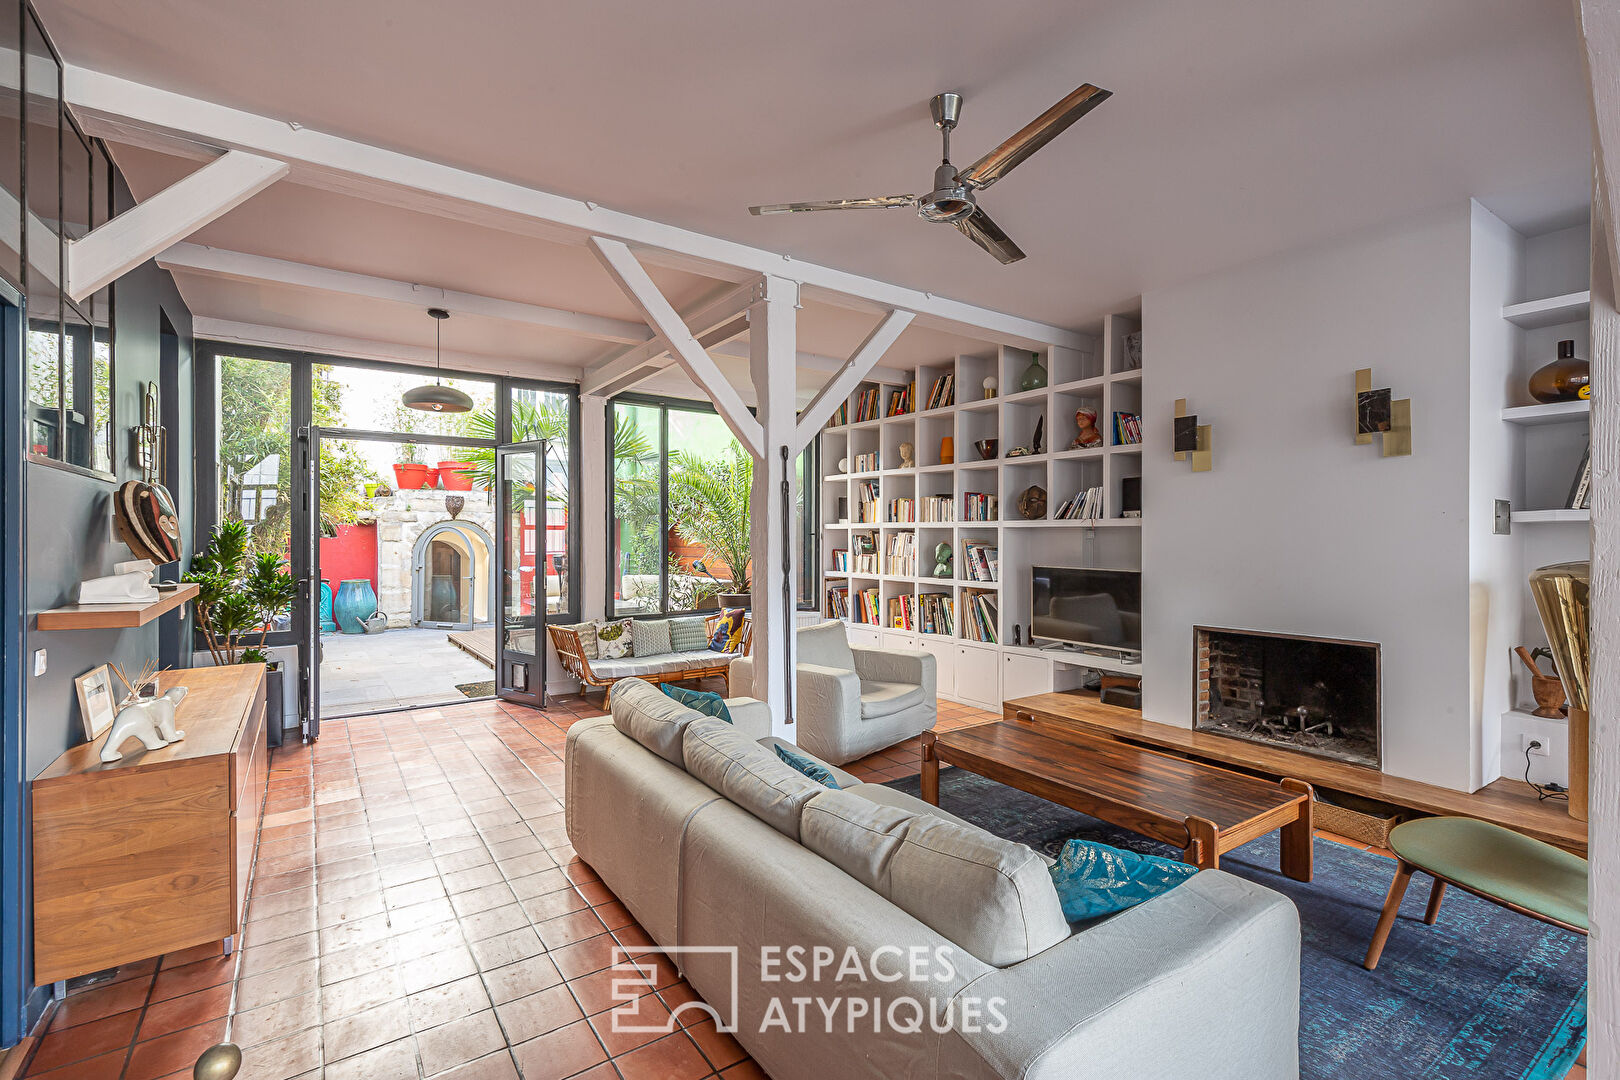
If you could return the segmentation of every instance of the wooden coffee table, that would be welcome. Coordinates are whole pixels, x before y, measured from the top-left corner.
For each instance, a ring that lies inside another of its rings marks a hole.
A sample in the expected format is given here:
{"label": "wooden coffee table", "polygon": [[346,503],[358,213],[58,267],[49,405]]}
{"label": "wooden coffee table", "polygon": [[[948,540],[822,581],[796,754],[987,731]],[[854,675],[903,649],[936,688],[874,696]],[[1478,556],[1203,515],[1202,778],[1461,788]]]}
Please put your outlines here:
{"label": "wooden coffee table", "polygon": [[1182,849],[1184,860],[1203,869],[1218,868],[1220,856],[1272,830],[1281,829],[1281,871],[1295,880],[1308,881],[1312,878],[1311,787],[1293,778],[1274,782],[1075,731],[1061,725],[1035,719],[1011,719],[922,737],[921,794],[926,801],[938,805],[940,763],[950,764]]}

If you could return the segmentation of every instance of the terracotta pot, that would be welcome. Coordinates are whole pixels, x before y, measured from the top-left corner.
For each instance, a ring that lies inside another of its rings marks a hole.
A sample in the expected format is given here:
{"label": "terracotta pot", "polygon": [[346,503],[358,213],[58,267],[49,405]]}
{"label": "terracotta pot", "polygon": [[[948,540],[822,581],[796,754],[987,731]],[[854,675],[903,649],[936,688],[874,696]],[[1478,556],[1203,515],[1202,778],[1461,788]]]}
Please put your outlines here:
{"label": "terracotta pot", "polygon": [[470,491],[472,487],[472,463],[456,460],[438,462],[439,479],[445,491]]}
{"label": "terracotta pot", "polygon": [[396,479],[397,490],[414,490],[426,488],[431,486],[430,474],[434,472],[425,465],[418,463],[394,463],[393,468]]}

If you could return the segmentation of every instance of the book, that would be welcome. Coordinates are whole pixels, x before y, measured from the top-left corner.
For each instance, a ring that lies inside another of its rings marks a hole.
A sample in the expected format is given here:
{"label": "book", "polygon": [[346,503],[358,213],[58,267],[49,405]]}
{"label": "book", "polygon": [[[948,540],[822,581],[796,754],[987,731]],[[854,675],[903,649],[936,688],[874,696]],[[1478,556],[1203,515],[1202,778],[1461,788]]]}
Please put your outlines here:
{"label": "book", "polygon": [[925,408],[929,410],[948,407],[954,404],[954,374],[948,373],[936,378],[931,388]]}
{"label": "book", "polygon": [[1139,414],[1117,411],[1114,414],[1114,445],[1133,445],[1142,443],[1141,424],[1141,418]]}
{"label": "book", "polygon": [[1590,509],[1591,489],[1591,473],[1590,444],[1588,444],[1574,478],[1566,504],[1566,509]]}

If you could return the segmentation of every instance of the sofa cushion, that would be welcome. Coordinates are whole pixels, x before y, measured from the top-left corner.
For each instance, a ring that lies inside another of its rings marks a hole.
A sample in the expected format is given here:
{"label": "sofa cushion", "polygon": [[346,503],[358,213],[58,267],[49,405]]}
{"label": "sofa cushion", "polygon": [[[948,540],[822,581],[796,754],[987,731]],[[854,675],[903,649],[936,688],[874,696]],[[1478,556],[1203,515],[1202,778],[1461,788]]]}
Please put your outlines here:
{"label": "sofa cushion", "polygon": [[632,620],[625,619],[595,623],[598,646],[598,655],[604,659],[618,659],[632,655],[632,634],[630,627]]}
{"label": "sofa cushion", "polygon": [[1070,922],[1081,922],[1122,911],[1160,895],[1181,884],[1199,871],[1197,866],[1075,838],[1066,842],[1049,871],[1066,917]]}
{"label": "sofa cushion", "polygon": [[860,683],[860,705],[862,718],[871,719],[889,716],[924,703],[926,699],[922,686],[916,684],[872,681]]}
{"label": "sofa cushion", "polygon": [[799,628],[796,633],[796,644],[799,663],[816,665],[844,671],[851,671],[855,669],[854,655],[848,643],[844,625],[841,621],[833,620]]}
{"label": "sofa cushion", "polygon": [[968,822],[939,807],[882,783],[861,783],[855,786],[843,786],[849,793],[879,805],[890,806],[915,815],[929,815],[967,827],[972,827]]}
{"label": "sofa cushion", "polygon": [[632,656],[649,656],[674,652],[671,644],[670,624],[668,620],[637,620],[631,621]]}
{"label": "sofa cushion", "polygon": [[671,652],[689,652],[707,649],[709,643],[706,622],[702,617],[688,617],[669,620]]}
{"label": "sofa cushion", "polygon": [[615,683],[609,696],[609,708],[615,728],[676,766],[685,768],[681,734],[690,723],[703,718],[701,714],[664,695],[655,686],[640,679],[631,678]]}
{"label": "sofa cushion", "polygon": [[750,740],[731,725],[717,719],[703,718],[688,725],[682,734],[686,771],[732,802],[795,841],[800,839],[800,816],[804,805],[827,788],[787,766],[770,750]]}
{"label": "sofa cushion", "polygon": [[985,963],[1000,967],[1017,964],[1069,937],[1070,930],[1045,862],[1030,847],[1002,840],[980,829],[874,802],[844,791],[824,791],[806,805],[800,824],[803,844]]}
{"label": "sofa cushion", "polygon": [[[598,643],[596,626],[594,622],[587,621],[580,623],[560,626],[559,629],[572,631],[577,635],[581,651],[585,659],[593,661],[598,658]],[[518,650],[532,652],[532,643],[527,650]]]}
{"label": "sofa cushion", "polygon": [[[774,752],[777,747],[784,747],[828,770],[841,789],[850,789],[868,786],[859,778],[832,764],[792,741],[767,734],[758,739],[761,745]],[[734,724],[737,715],[733,705]]]}

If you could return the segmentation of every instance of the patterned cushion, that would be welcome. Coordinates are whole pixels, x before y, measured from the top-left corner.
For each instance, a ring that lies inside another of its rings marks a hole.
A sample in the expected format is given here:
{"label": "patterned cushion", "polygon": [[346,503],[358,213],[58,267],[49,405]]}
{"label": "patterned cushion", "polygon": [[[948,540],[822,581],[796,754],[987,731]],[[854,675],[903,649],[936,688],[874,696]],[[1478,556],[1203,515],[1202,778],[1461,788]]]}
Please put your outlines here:
{"label": "patterned cushion", "polygon": [[1071,839],[1063,846],[1056,863],[1048,868],[1067,920],[1077,922],[1125,910],[1170,890],[1198,872],[1198,867],[1156,856],[1142,854],[1080,839]]}
{"label": "patterned cushion", "polygon": [[668,620],[635,620],[631,622],[632,656],[645,657],[671,652],[670,625]]}
{"label": "patterned cushion", "polygon": [[669,620],[671,650],[677,652],[689,652],[706,649],[708,645],[708,633],[704,619],[700,617],[690,617]]}
{"label": "patterned cushion", "polygon": [[[583,622],[576,624],[566,625],[558,628],[573,631],[577,634],[581,650],[586,660],[598,660],[598,644],[596,623],[592,622]],[[532,652],[532,643],[530,648]]]}
{"label": "patterned cushion", "polygon": [[741,642],[743,629],[747,614],[746,609],[734,608],[726,611],[714,624],[714,631],[710,639],[708,647],[713,652],[731,652],[736,651]]}
{"label": "patterned cushion", "polygon": [[595,625],[598,642],[598,656],[603,659],[619,659],[633,655],[631,625],[633,620],[626,619],[604,622],[597,622]]}
{"label": "patterned cushion", "polygon": [[724,700],[719,693],[713,692],[689,690],[670,683],[665,683],[660,685],[664,694],[690,709],[706,716],[713,717],[729,723],[734,723]]}
{"label": "patterned cushion", "polygon": [[813,760],[778,744],[773,747],[776,754],[782,761],[807,777],[830,789],[838,789],[842,787],[827,768]]}

